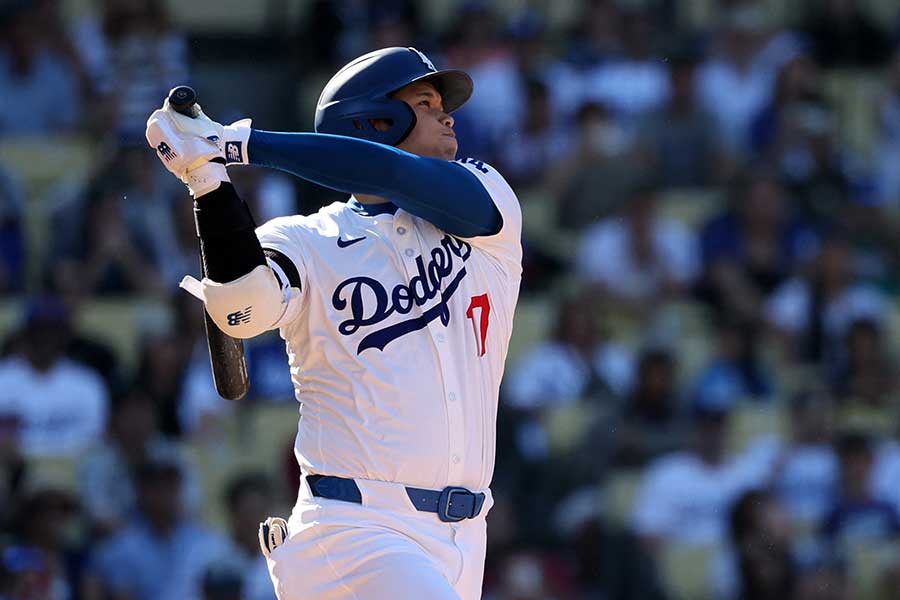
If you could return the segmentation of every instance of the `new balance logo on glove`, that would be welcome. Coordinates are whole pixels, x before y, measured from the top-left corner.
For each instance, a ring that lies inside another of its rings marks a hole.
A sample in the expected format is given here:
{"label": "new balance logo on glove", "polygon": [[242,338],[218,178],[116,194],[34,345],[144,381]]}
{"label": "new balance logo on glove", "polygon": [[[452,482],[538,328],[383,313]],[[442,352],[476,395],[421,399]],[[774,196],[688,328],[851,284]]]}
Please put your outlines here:
{"label": "new balance logo on glove", "polygon": [[241,142],[227,142],[225,146],[225,151],[227,159],[229,163],[242,163],[243,161],[242,155]]}
{"label": "new balance logo on glove", "polygon": [[176,157],[177,155],[169,146],[166,142],[162,141],[157,147],[157,150],[167,162]]}
{"label": "new balance logo on glove", "polygon": [[227,315],[227,321],[229,326],[237,326],[243,323],[245,324],[250,322],[251,318],[252,306],[249,306],[241,311],[234,312]]}

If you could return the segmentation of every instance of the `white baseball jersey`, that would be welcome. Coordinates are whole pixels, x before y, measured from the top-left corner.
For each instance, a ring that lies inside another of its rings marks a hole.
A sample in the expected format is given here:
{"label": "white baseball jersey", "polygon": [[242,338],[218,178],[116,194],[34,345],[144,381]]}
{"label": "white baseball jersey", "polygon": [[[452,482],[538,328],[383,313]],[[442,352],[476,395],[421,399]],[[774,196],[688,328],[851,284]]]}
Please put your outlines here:
{"label": "white baseball jersey", "polygon": [[294,296],[284,316],[276,325],[285,341],[301,418],[294,451],[304,472],[394,482],[435,490],[452,484],[479,491],[489,486],[494,465],[497,400],[521,277],[521,212],[515,193],[493,167],[472,159],[458,159],[457,164],[473,173],[488,191],[503,218],[502,229],[496,235],[465,239],[452,237],[421,218],[387,204],[381,215],[359,210],[359,203],[335,203],[310,216],[293,216],[273,219],[256,230],[263,247],[279,251],[293,261],[300,275],[301,293]]}

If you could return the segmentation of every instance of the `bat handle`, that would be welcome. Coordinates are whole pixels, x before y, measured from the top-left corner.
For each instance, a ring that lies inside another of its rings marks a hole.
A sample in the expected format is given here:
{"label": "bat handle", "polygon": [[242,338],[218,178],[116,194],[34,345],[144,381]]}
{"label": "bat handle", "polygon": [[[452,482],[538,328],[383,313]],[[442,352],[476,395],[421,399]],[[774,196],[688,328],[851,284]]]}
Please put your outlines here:
{"label": "bat handle", "polygon": [[199,108],[196,104],[197,100],[197,95],[194,89],[185,85],[174,87],[170,92],[168,98],[169,105],[177,112],[185,116],[192,118],[196,118],[199,114]]}

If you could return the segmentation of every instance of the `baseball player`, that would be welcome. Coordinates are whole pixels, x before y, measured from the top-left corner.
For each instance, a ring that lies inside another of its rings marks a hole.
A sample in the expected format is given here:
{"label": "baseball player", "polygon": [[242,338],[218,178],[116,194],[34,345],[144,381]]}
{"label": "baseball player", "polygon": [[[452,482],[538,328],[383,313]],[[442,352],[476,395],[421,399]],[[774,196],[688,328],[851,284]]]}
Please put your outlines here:
{"label": "baseball player", "polygon": [[[437,70],[425,55],[414,48],[387,48],[367,54],[344,66],[326,85],[316,107],[315,133],[275,133],[251,129],[249,119],[223,127],[199,112],[194,119],[176,113],[167,103],[148,119],[147,139],[167,168],[187,184],[193,197],[206,278],[184,284],[203,300],[212,319],[226,334],[245,339],[277,327],[284,340],[301,417],[294,452],[303,472],[299,496],[286,527],[290,534],[277,546],[283,527],[269,519],[261,536],[275,589],[279,599],[480,599],[486,544],[485,517],[490,507],[498,395],[521,276],[521,211],[515,194],[494,167],[474,159],[457,159],[452,113],[470,97],[474,84],[464,71]],[[226,164],[252,164],[276,168],[353,196],[310,215],[278,218],[258,227],[229,182]]]}

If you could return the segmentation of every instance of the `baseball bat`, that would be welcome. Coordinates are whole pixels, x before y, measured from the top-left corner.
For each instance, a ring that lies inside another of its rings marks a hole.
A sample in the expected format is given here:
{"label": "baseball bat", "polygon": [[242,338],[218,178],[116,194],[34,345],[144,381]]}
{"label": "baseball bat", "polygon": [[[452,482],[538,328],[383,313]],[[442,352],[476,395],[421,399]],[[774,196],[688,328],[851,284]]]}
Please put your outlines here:
{"label": "baseball bat", "polygon": [[[212,370],[217,393],[224,399],[237,400],[245,396],[249,388],[249,378],[243,344],[241,340],[229,336],[219,329],[204,307],[205,327]],[[196,106],[197,95],[190,86],[178,86],[171,90],[168,98],[169,104],[176,112],[192,118],[197,118],[200,109]],[[201,276],[206,277],[206,269],[201,246]]]}

